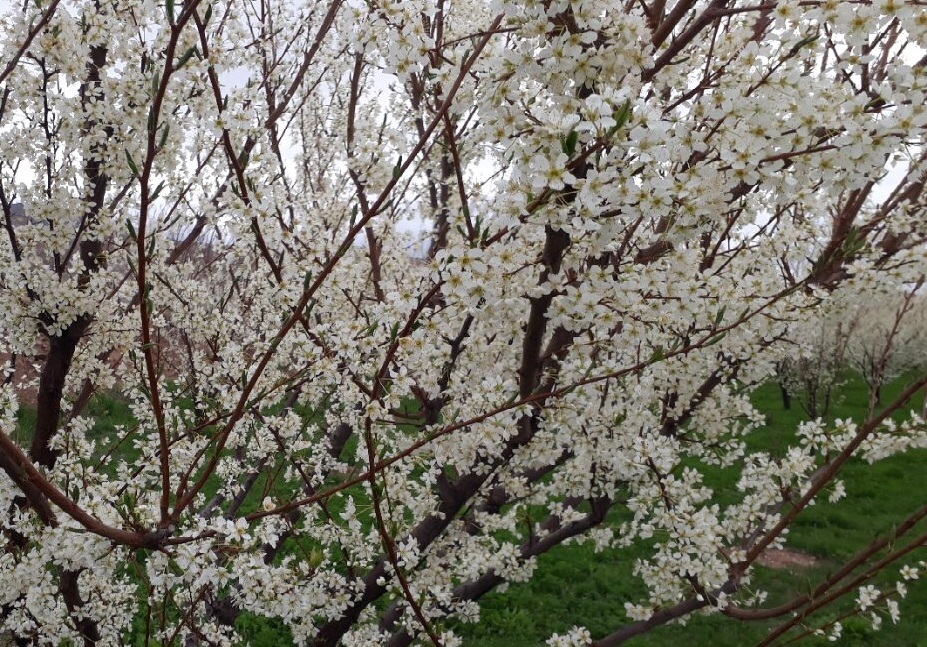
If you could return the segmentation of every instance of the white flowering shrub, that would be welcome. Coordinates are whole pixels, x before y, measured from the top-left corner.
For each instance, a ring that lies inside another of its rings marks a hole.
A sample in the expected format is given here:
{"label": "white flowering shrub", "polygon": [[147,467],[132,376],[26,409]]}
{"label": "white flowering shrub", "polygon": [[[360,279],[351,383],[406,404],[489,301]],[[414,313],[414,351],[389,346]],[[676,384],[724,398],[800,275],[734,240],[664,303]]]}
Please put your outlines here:
{"label": "white flowering shrub", "polygon": [[[801,324],[834,299],[865,301],[871,293],[918,284],[927,270],[924,185],[927,10],[917,0],[842,1],[368,0],[241,2],[226,0],[45,0],[4,5],[0,41],[0,349],[9,361],[0,395],[0,629],[23,645],[240,644],[235,621],[244,614],[284,624],[300,646],[460,645],[459,622],[478,622],[482,595],[534,576],[541,555],[567,541],[591,541],[599,548],[650,547],[635,569],[648,591],[605,636],[577,626],[547,644],[608,646],[700,610],[779,620],[786,633],[833,600],[858,594],[859,611],[897,613],[866,586],[873,571],[902,565],[920,511],[791,603],[770,608],[750,585],[753,565],[766,548],[783,545],[790,524],[823,493],[841,492],[840,469],[857,453],[873,460],[925,443],[923,421],[883,426],[927,380],[925,373],[865,421],[806,425],[780,458],[749,449],[745,440],[762,420],[748,397],[794,349]],[[102,391],[114,391],[130,408],[132,423],[106,430],[89,406]],[[722,506],[702,469],[720,464],[742,475]],[[35,397],[36,424],[17,432],[16,411]]]}

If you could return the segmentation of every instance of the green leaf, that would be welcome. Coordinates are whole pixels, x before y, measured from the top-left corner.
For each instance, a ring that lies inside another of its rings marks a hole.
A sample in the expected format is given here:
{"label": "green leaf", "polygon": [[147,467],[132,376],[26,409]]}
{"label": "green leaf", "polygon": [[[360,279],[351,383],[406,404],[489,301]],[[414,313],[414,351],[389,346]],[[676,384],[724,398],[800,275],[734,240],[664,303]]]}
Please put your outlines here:
{"label": "green leaf", "polygon": [[664,349],[662,345],[657,345],[653,350],[652,354],[649,361],[653,363],[661,361],[665,358],[665,354]]}
{"label": "green leaf", "polygon": [[163,127],[159,141],[158,148],[161,149],[165,146],[169,132],[169,124],[165,122],[163,125]]}
{"label": "green leaf", "polygon": [[610,129],[609,134],[614,134],[628,122],[631,114],[631,104],[630,99],[626,99],[622,106],[613,116],[616,122],[614,126]]}
{"label": "green leaf", "polygon": [[791,49],[788,55],[789,58],[794,55],[801,49],[807,45],[814,43],[818,39],[819,35],[816,33],[812,35],[804,38],[796,43]]}
{"label": "green leaf", "polygon": [[166,10],[169,22],[169,24],[173,25],[175,24],[174,5],[174,0],[166,0]]}
{"label": "green leaf", "polygon": [[575,130],[571,130],[567,136],[561,142],[563,152],[571,158],[575,153],[578,140],[578,132]]}
{"label": "green leaf", "polygon": [[149,200],[155,200],[159,196],[165,185],[165,181],[161,181],[158,185],[154,190],[149,197]]}
{"label": "green leaf", "polygon": [[208,24],[208,23],[212,16],[212,6],[210,5],[206,7],[206,8],[203,19],[203,23],[204,25]]}
{"label": "green leaf", "polygon": [[717,326],[720,324],[723,319],[726,310],[726,306],[722,306],[716,314],[714,321],[714,325]]}
{"label": "green leaf", "polygon": [[852,256],[859,252],[866,244],[865,236],[860,236],[860,230],[858,227],[852,226],[847,233],[841,246],[841,251],[844,256]]}
{"label": "green leaf", "polygon": [[127,219],[126,224],[130,237],[133,241],[137,240],[137,234],[135,229],[131,221]]}
{"label": "green leaf", "polygon": [[402,171],[402,163],[403,159],[401,155],[393,169],[392,176],[393,180],[398,180],[401,175]]}
{"label": "green leaf", "polygon": [[132,172],[134,177],[139,177],[139,170],[136,164],[132,158],[130,152],[126,148],[125,152],[127,160],[129,167]]}
{"label": "green leaf", "polygon": [[182,68],[197,52],[196,46],[191,46],[178,60],[176,65],[174,69],[176,70]]}

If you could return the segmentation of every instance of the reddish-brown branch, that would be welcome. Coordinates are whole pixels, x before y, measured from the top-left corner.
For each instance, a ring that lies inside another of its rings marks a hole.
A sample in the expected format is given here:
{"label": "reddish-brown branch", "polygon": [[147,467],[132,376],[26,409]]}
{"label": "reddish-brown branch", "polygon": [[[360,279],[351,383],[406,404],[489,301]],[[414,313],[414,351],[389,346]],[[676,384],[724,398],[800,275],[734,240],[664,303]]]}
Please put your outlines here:
{"label": "reddish-brown branch", "polygon": [[794,520],[798,515],[836,475],[863,442],[894,412],[906,404],[927,382],[927,374],[916,380],[905,388],[895,400],[875,416],[870,417],[844,449],[831,461],[825,465],[810,487],[779,520],[772,528],[768,531],[747,551],[745,563],[752,563]]}
{"label": "reddish-brown branch", "polygon": [[152,200],[149,188],[155,157],[159,151],[157,143],[161,113],[166,97],[172,74],[176,71],[175,64],[176,50],[184,27],[195,14],[199,0],[193,0],[185,6],[180,16],[171,26],[170,35],[166,49],[164,66],[149,111],[145,159],[138,177],[140,194],[139,216],[135,238],[136,252],[136,265],[135,272],[139,299],[137,304],[140,324],[141,346],[146,375],[149,400],[151,404],[158,435],[161,484],[160,509],[160,525],[165,528],[168,524],[170,488],[170,466],[165,416],[160,394],[159,373],[155,358],[155,344],[152,337],[151,312],[152,303],[147,296],[151,286],[147,277],[148,253],[146,238],[149,214]]}
{"label": "reddish-brown branch", "polygon": [[[489,40],[490,35],[486,35],[479,42],[463,65],[438,112],[405,160],[370,208],[370,213],[362,218],[350,229],[340,247],[327,261],[304,291],[293,311],[272,339],[268,349],[262,354],[244,387],[235,408],[231,411],[222,430],[217,434],[212,455],[196,481],[176,502],[171,516],[174,520],[191,504],[197,494],[207,483],[220,459],[222,451],[234,426],[243,416],[248,400],[281,341],[302,318],[303,312],[313,297],[343,257],[357,235],[383,207],[402,176],[411,167],[419,153],[425,148],[432,134],[443,118],[444,113],[449,110],[454,99],[469,71],[478,59]],[[501,15],[494,18],[493,29],[503,20]]]}
{"label": "reddish-brown branch", "polygon": [[927,533],[921,535],[905,546],[891,552],[862,573],[845,583],[841,587],[815,599],[806,607],[787,621],[778,626],[757,643],[756,647],[766,647],[794,627],[800,624],[812,614],[839,599],[857,590],[863,584],[887,567],[915,551],[923,548],[927,543]]}
{"label": "reddish-brown branch", "polygon": [[83,526],[89,532],[107,538],[118,544],[139,548],[156,548],[168,533],[164,531],[150,532],[128,531],[107,525],[85,511],[47,479],[6,433],[0,431],[0,462],[10,477],[27,496],[39,515],[51,526],[58,524],[48,503],[52,503]]}
{"label": "reddish-brown branch", "polygon": [[53,0],[43,13],[41,18],[31,27],[23,42],[12,56],[0,75],[0,85],[2,85],[9,75],[16,69],[22,57],[29,48],[34,40],[38,35],[47,25],[56,12],[59,4],[61,0]]}
{"label": "reddish-brown branch", "polygon": [[[696,4],[696,0],[677,0],[670,12],[663,18],[654,13],[653,18],[661,17],[651,39],[652,44],[655,49],[660,47],[670,35],[690,9]],[[661,5],[665,5],[665,0],[662,0]]]}
{"label": "reddish-brown branch", "polygon": [[888,546],[891,546],[927,516],[927,506],[923,506],[900,523],[889,533],[875,540],[868,546],[849,559],[835,571],[827,576],[814,590],[805,595],[801,595],[776,607],[753,609],[745,609],[730,605],[724,608],[723,612],[730,617],[741,620],[765,620],[783,616],[813,602],[821,600],[836,584],[845,579],[874,555]]}
{"label": "reddish-brown branch", "polygon": [[[376,480],[376,473],[371,473],[369,481],[369,487],[378,533],[394,574],[399,583],[405,599],[419,623],[435,647],[441,647],[442,643],[436,632],[425,616],[421,606],[416,599],[400,564],[395,541],[389,532],[383,510],[383,503],[379,486]],[[377,462],[376,452],[371,421],[369,417],[365,421],[364,437],[367,448],[368,463],[372,465]],[[383,487],[387,487],[384,479]]]}
{"label": "reddish-brown branch", "polygon": [[[402,451],[380,461],[363,472],[332,487],[308,497],[293,500],[269,510],[255,512],[246,517],[250,521],[273,515],[285,514],[295,509],[332,496],[351,487],[369,480],[371,473],[378,472],[410,456],[439,438],[472,426],[505,412],[548,399],[562,397],[578,387],[609,381],[640,372],[652,364],[686,354],[709,345],[728,332],[742,325],[765,310],[774,303],[800,288],[801,284],[786,288],[752,310],[744,312],[741,317],[729,324],[707,332],[700,338],[675,350],[666,352],[662,358],[653,357],[636,363],[625,368],[603,374],[588,377],[549,391],[536,392],[492,408],[481,414],[445,426],[412,443]],[[164,545],[183,544],[213,535],[211,530],[198,535],[189,537],[176,537],[165,540]]]}

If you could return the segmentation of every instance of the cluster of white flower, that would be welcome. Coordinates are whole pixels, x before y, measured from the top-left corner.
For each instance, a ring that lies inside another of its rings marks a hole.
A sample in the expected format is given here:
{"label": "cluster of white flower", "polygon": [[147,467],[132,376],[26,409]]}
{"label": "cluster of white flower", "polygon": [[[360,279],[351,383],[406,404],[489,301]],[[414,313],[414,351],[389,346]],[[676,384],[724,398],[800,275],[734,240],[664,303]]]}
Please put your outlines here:
{"label": "cluster of white flower", "polygon": [[[0,525],[22,544],[0,549],[0,629],[52,644],[73,641],[91,625],[104,645],[123,641],[140,606],[152,619],[147,638],[167,642],[188,635],[225,645],[241,642],[229,618],[247,612],[286,623],[298,644],[371,646],[433,640],[458,645],[449,620],[476,621],[482,594],[533,577],[540,554],[566,542],[591,541],[598,549],[648,546],[635,568],[648,593],[625,606],[632,623],[684,602],[712,607],[762,601],[763,592],[746,590],[758,548],[783,545],[791,507],[839,500],[849,488],[826,468],[849,447],[871,462],[927,444],[924,420],[807,422],[777,455],[753,449],[747,438],[763,421],[749,394],[793,357],[810,355],[815,327],[875,295],[913,294],[927,269],[923,187],[927,68],[908,53],[926,42],[927,21],[915,2],[682,3],[672,12],[600,0],[278,3],[64,0],[4,10],[0,49],[0,231],[0,353],[38,362],[43,431],[33,448],[16,432],[19,397],[39,380],[14,361],[0,390]],[[86,405],[108,388],[117,391],[133,419],[111,431]],[[893,590],[859,589],[858,609],[896,620],[904,582]],[[738,470],[736,490],[719,497],[707,475],[717,465]],[[588,645],[590,631],[578,626],[549,638],[548,645]],[[427,246],[409,232],[410,225],[434,227]],[[60,584],[76,577],[76,596]],[[50,347],[36,358],[37,337]]]}
{"label": "cluster of white flower", "polygon": [[592,638],[589,630],[584,627],[578,627],[574,626],[565,635],[556,634],[552,635],[545,643],[551,647],[584,647],[591,644]]}

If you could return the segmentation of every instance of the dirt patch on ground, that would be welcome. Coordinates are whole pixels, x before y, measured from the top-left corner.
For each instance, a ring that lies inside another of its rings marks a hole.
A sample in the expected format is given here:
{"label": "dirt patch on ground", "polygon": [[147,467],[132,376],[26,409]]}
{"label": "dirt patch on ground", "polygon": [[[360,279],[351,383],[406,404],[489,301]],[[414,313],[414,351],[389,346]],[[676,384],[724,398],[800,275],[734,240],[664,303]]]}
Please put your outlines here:
{"label": "dirt patch on ground", "polygon": [[792,570],[812,567],[818,563],[818,559],[809,554],[794,550],[785,548],[786,549],[769,549],[763,552],[757,559],[756,563],[762,566],[775,569],[787,569]]}

